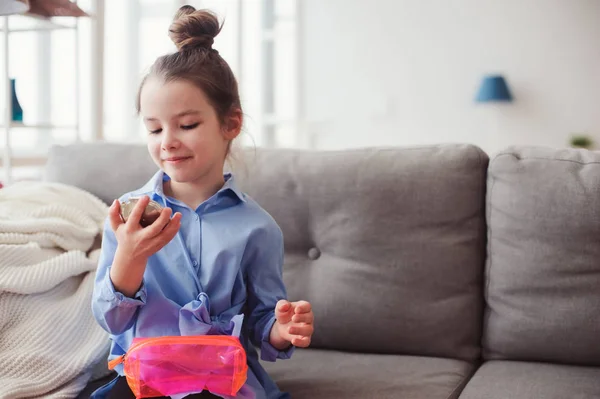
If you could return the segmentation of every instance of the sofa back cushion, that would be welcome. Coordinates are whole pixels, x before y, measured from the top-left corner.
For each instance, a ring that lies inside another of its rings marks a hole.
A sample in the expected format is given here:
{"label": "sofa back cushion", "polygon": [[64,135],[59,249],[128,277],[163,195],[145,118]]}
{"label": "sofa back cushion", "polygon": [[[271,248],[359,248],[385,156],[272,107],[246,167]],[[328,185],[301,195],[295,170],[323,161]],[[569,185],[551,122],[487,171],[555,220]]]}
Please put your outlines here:
{"label": "sofa back cushion", "polygon": [[450,145],[418,148],[365,149],[325,152],[294,150],[261,150],[246,157],[247,176],[243,179],[244,189],[270,213],[281,226],[285,239],[285,259],[284,277],[291,300],[307,299],[313,304],[317,322],[312,347],[365,352],[398,353],[472,359],[479,357],[483,308],[482,283],[485,252],[485,180],[488,158],[482,151],[472,146]]}
{"label": "sofa back cushion", "polygon": [[558,150],[522,147],[509,149],[496,156],[490,164],[487,205],[489,257],[486,268],[486,310],[484,340],[484,356],[488,359],[511,359],[569,363],[600,366],[600,153],[582,150],[568,149]]}
{"label": "sofa back cushion", "polygon": [[45,169],[45,180],[72,185],[90,192],[109,204],[123,194],[141,187],[147,182],[158,169],[150,157],[146,145],[101,142],[97,143],[81,143],[62,146],[56,145],[51,147]]}

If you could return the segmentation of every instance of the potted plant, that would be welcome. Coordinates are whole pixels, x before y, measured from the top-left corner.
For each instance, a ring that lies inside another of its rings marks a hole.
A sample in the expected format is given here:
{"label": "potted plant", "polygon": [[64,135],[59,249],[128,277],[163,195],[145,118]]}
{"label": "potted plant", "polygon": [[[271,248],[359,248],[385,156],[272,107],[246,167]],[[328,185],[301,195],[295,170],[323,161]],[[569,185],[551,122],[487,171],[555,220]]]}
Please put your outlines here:
{"label": "potted plant", "polygon": [[579,148],[590,149],[593,147],[594,143],[592,139],[589,135],[579,134],[574,134],[576,135],[572,135],[570,141],[570,145],[575,148]]}

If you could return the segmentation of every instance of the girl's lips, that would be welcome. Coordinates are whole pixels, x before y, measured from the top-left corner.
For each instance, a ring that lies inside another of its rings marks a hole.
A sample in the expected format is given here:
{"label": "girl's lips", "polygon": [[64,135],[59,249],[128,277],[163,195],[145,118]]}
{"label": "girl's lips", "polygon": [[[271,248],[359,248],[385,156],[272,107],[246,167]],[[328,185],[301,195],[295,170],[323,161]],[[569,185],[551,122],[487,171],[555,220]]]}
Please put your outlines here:
{"label": "girl's lips", "polygon": [[171,158],[166,158],[164,161],[171,164],[178,164],[182,162],[191,158],[192,157],[169,157]]}

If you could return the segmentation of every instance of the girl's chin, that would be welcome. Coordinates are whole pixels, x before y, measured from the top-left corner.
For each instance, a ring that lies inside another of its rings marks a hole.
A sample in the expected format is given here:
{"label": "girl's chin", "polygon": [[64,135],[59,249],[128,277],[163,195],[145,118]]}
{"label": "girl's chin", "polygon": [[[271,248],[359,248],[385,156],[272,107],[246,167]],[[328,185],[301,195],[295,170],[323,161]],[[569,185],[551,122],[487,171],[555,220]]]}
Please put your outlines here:
{"label": "girl's chin", "polygon": [[166,170],[167,175],[168,175],[173,182],[178,183],[183,183],[188,182],[193,180],[193,179],[186,175],[181,173],[177,173],[177,171],[172,171]]}
{"label": "girl's chin", "polygon": [[176,183],[186,183],[193,182],[198,179],[199,176],[197,174],[191,173],[188,171],[179,170],[167,167],[164,170],[171,180]]}

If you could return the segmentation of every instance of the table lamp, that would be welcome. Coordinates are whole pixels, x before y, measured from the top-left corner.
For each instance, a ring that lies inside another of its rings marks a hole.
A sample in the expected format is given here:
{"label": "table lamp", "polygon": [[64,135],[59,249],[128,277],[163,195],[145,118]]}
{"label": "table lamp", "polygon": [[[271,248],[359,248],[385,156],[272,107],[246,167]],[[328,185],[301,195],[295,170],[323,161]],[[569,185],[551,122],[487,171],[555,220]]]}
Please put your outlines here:
{"label": "table lamp", "polygon": [[500,75],[491,75],[483,77],[483,79],[476,98],[476,102],[511,102],[513,98],[505,79]]}

